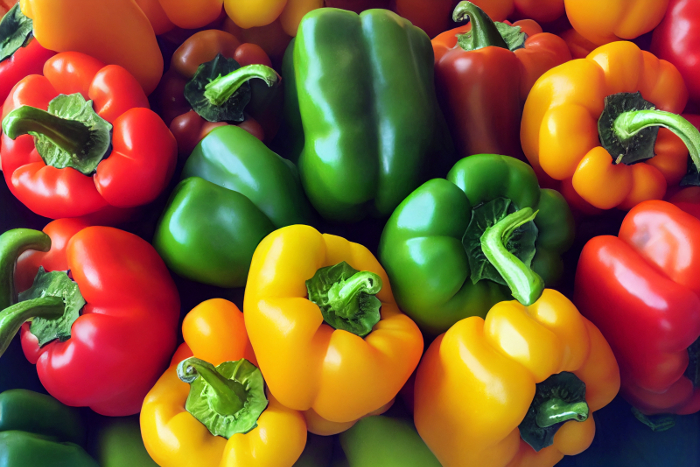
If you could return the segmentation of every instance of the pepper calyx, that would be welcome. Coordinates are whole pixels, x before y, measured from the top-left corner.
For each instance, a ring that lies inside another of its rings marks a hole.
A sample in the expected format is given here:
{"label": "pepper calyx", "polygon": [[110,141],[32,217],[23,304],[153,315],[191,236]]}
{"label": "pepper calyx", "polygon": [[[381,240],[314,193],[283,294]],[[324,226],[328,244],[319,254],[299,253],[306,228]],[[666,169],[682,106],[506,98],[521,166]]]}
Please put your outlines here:
{"label": "pepper calyx", "polygon": [[33,21],[21,12],[19,1],[5,14],[0,21],[0,62],[12,57],[16,51],[22,47],[26,47],[33,37]]}

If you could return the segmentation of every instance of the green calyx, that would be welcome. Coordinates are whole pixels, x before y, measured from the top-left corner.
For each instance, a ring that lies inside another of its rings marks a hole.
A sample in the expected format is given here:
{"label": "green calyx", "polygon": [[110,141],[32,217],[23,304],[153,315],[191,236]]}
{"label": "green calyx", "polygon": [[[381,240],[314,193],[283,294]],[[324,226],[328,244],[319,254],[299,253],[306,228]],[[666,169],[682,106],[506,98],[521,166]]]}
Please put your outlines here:
{"label": "green calyx", "polygon": [[205,426],[213,436],[221,436],[227,439],[238,433],[246,433],[257,427],[257,421],[268,404],[264,389],[264,381],[260,370],[246,359],[224,362],[216,367],[209,363],[193,356],[180,362],[177,367],[177,375],[184,382],[190,384],[190,391],[185,406],[186,410]]}
{"label": "green calyx", "polygon": [[[471,274],[470,278],[473,284],[485,279],[504,285],[508,285],[505,280],[484,254],[481,244],[481,238],[485,231],[503,219],[508,215],[514,213],[516,209],[511,200],[506,198],[497,198],[491,201],[482,204],[472,209],[472,217],[462,239],[463,246],[467,254]],[[529,221],[510,231],[509,237],[504,239],[505,248],[529,268],[536,253],[535,245],[539,230],[533,221]]]}
{"label": "green calyx", "polygon": [[19,1],[7,12],[0,22],[0,62],[12,57],[15,52],[28,44],[33,37],[33,21],[21,12]]}
{"label": "green calyx", "polygon": [[32,249],[43,251],[49,251],[51,243],[50,238],[44,232],[28,229],[13,229],[0,235],[0,297],[2,309],[0,313],[0,356],[5,351],[24,322],[31,321],[30,332],[36,336],[41,346],[55,339],[64,340],[70,338],[72,325],[85,303],[77,285],[68,276],[65,272],[55,271],[48,273],[41,267],[38,272],[30,289],[18,295],[15,290],[13,277],[17,259],[22,252]]}
{"label": "green calyx", "polygon": [[380,311],[381,302],[375,295],[382,289],[382,280],[378,275],[369,271],[358,271],[344,261],[335,265],[319,269],[312,278],[306,281],[308,298],[318,306],[323,316],[325,322],[335,329],[340,329],[363,337],[370,333],[372,329],[381,319]]}
{"label": "green calyx", "polygon": [[654,432],[661,432],[666,431],[674,427],[676,423],[676,414],[644,415],[640,410],[632,406],[631,411],[635,418]]}
{"label": "green calyx", "polygon": [[34,136],[36,149],[46,164],[60,169],[70,167],[88,176],[94,173],[98,165],[108,154],[111,148],[111,135],[112,125],[97,114],[92,107],[92,101],[87,101],[78,93],[69,95],[60,95],[50,101],[47,111],[29,106],[23,105],[10,112],[4,119],[2,123],[3,132],[13,140],[22,135],[29,134]]}
{"label": "green calyx", "polygon": [[531,305],[539,299],[544,289],[544,280],[510,251],[507,246],[509,240],[514,234],[517,229],[534,219],[537,213],[530,208],[524,208],[506,216],[491,226],[486,228],[480,239],[481,247],[484,255],[504,280],[511,290],[513,297],[525,306]]}
{"label": "green calyx", "polygon": [[453,12],[453,21],[458,22],[469,20],[471,23],[471,31],[457,36],[458,40],[458,46],[467,51],[472,51],[491,46],[499,47],[513,51],[524,47],[527,36],[519,26],[513,26],[503,23],[492,21],[490,17],[480,8],[471,2],[466,1],[462,1],[455,8]]}
{"label": "green calyx", "polygon": [[248,81],[255,78],[261,79],[270,87],[279,83],[281,79],[275,70],[264,65],[255,64],[242,67],[233,59],[225,58],[222,54],[218,54],[214,59],[199,66],[194,76],[186,85],[184,95],[192,107],[201,117],[210,122],[241,122],[245,120],[244,109],[251,99],[251,90]]}
{"label": "green calyx", "polygon": [[536,386],[536,394],[525,417],[519,426],[521,436],[536,452],[552,444],[554,436],[563,423],[574,420],[581,422],[586,420],[589,415],[589,408],[585,400],[585,383],[572,373],[568,372],[562,372],[548,378]]}

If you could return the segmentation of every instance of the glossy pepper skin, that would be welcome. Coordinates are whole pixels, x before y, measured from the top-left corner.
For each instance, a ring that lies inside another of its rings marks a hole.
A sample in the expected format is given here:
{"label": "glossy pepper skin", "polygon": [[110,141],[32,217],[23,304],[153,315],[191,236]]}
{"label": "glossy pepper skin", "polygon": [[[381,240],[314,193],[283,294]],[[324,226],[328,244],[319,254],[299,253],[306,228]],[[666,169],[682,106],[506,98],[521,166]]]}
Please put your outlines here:
{"label": "glossy pepper skin", "polygon": [[549,23],[561,17],[565,13],[564,4],[564,0],[475,0],[474,3],[484,10],[494,21],[504,21],[505,19],[514,17],[531,19],[541,23]]}
{"label": "glossy pepper skin", "polygon": [[[27,322],[21,328],[22,348],[27,359],[36,366],[39,377],[45,389],[60,401],[70,406],[88,406],[100,414],[112,416],[130,415],[139,412],[143,398],[166,365],[175,347],[180,306],[178,292],[165,265],[151,245],[135,235],[109,227],[88,227],[82,220],[62,219],[48,224],[43,231],[51,238],[51,249],[47,252],[33,251],[21,257],[16,270],[17,290],[22,291],[30,286],[40,266],[49,271],[69,271],[87,303],[71,327],[71,337],[62,342],[55,340],[41,347]],[[139,361],[137,372],[128,362]]]}
{"label": "glossy pepper skin", "polygon": [[[519,135],[522,108],[533,84],[546,71],[571,59],[568,48],[562,39],[552,34],[542,32],[541,27],[532,21],[517,22],[512,26],[520,27],[527,37],[522,48],[517,49],[504,41],[493,23],[481,11],[469,10],[470,24],[442,33],[432,41],[436,59],[435,66],[436,86],[440,103],[447,120],[460,157],[486,153],[501,154],[523,159]],[[500,44],[490,39],[474,45],[475,50],[465,49],[458,41],[458,35],[470,32],[494,33]]]}
{"label": "glossy pepper skin", "polygon": [[397,301],[402,310],[415,320],[424,332],[434,336],[444,332],[459,320],[471,316],[484,316],[493,305],[511,297],[507,288],[486,278],[474,283],[470,280],[471,268],[462,239],[470,224],[473,213],[480,205],[502,198],[509,199],[516,209],[530,207],[540,211],[534,221],[538,230],[532,267],[549,284],[556,283],[564,270],[560,256],[573,242],[575,222],[564,198],[555,190],[541,189],[532,168],[523,162],[506,156],[494,155],[476,155],[461,160],[454,166],[445,179],[433,179],[420,186],[403,201],[391,216],[382,233],[379,249],[379,257],[390,278]]}
{"label": "glossy pepper skin", "polygon": [[[248,278],[244,300],[244,314],[251,343],[271,393],[284,405],[293,409],[312,412],[316,416],[335,423],[352,422],[385,406],[395,397],[416,366],[423,350],[423,339],[417,326],[395,304],[388,278],[379,263],[366,248],[336,236],[321,234],[310,226],[294,225],[277,230],[266,237],[256,249]],[[307,298],[306,280],[314,277],[319,269],[337,264],[343,260],[358,271],[370,272],[380,277],[382,286],[375,296],[381,302],[380,319],[365,337],[326,324],[318,305]]]}
{"label": "glossy pepper skin", "polygon": [[434,170],[444,156],[443,144],[448,143],[449,137],[444,135],[441,114],[435,98],[433,78],[433,56],[428,37],[419,29],[388,10],[368,10],[359,15],[349,11],[327,8],[309,13],[302,22],[294,43],[293,64],[297,99],[305,143],[298,160],[302,182],[311,202],[324,218],[337,221],[355,221],[370,213],[379,217],[388,215],[408,193],[427,177],[426,171]]}
{"label": "glossy pepper skin", "polygon": [[683,77],[689,92],[690,100],[700,105],[700,32],[698,32],[698,19],[700,15],[700,4],[691,0],[671,0],[664,18],[654,31],[650,49],[657,57],[668,61],[677,67]]}
{"label": "glossy pepper skin", "polygon": [[148,108],[148,100],[135,79],[122,66],[106,65],[91,57],[77,52],[64,52],[49,59],[44,66],[44,75],[31,75],[25,78],[14,88],[3,109],[3,118],[23,105],[45,110],[51,101],[60,94],[71,95],[79,93],[84,99],[93,101],[92,106],[99,116],[114,126],[109,135],[111,147],[91,175],[86,175],[71,167],[59,168],[47,164],[37,151],[34,136],[23,134],[13,140],[5,133],[2,137],[2,166],[5,179],[13,194],[36,214],[51,218],[101,216],[104,222],[127,215],[134,208],[153,201],[165,189],[173,174],[177,158],[176,141],[159,116]]}
{"label": "glossy pepper skin", "polygon": [[243,315],[234,304],[222,299],[211,299],[200,304],[189,312],[183,322],[183,335],[185,340],[173,357],[170,368],[163,374],[145,398],[140,416],[141,430],[146,448],[153,459],[162,467],[188,466],[249,467],[265,467],[270,466],[291,467],[302,453],[306,440],[306,426],[301,413],[280,404],[275,397],[268,392],[269,404],[257,420],[257,427],[246,433],[237,433],[227,439],[220,436],[213,436],[204,425],[185,410],[185,402],[190,391],[189,385],[178,379],[177,364],[192,355],[213,365],[245,358],[255,365],[256,361],[247,334]]}
{"label": "glossy pepper skin", "polygon": [[689,358],[690,346],[700,337],[700,284],[697,271],[700,266],[696,252],[700,243],[700,220],[665,201],[647,201],[632,209],[623,221],[618,237],[610,236],[595,237],[584,246],[577,268],[574,299],[581,312],[598,326],[610,343],[620,365],[622,377],[622,395],[633,405],[645,414],[666,413],[686,414],[700,411],[700,390],[695,376],[697,359]]}
{"label": "glossy pepper skin", "polygon": [[87,454],[83,448],[85,443],[85,430],[79,415],[75,409],[65,406],[50,396],[23,389],[13,389],[0,393],[0,466],[13,466],[54,467],[60,465],[79,467],[98,467],[97,462]]}
{"label": "glossy pepper skin", "polygon": [[670,0],[634,0],[622,2],[610,2],[606,0],[564,0],[566,14],[574,29],[591,42],[601,45],[620,40],[630,40],[638,37],[654,29],[662,20]]}
{"label": "glossy pepper skin", "polygon": [[264,237],[276,229],[287,225],[309,223],[312,217],[311,210],[301,188],[295,166],[270,150],[259,140],[241,128],[231,125],[215,129],[199,143],[185,165],[182,174],[183,179],[175,188],[158,224],[153,243],[169,267],[178,274],[193,280],[222,287],[244,287],[255,248]]}
{"label": "glossy pepper skin", "polygon": [[145,448],[141,434],[138,415],[128,417],[102,418],[96,423],[91,423],[91,429],[94,430],[92,438],[94,440],[91,446],[95,450],[95,455],[101,467],[157,467],[156,463],[151,458]]}
{"label": "glossy pepper skin", "polygon": [[224,0],[224,8],[230,19],[238,26],[245,29],[269,25],[278,19],[284,31],[287,35],[294,37],[297,33],[297,29],[302,18],[309,12],[324,7],[324,0]]}
{"label": "glossy pepper skin", "polygon": [[154,31],[147,17],[134,1],[112,0],[97,2],[90,0],[20,0],[22,13],[33,20],[34,35],[39,43],[45,48],[59,52],[72,51],[84,53],[104,63],[120,65],[130,72],[140,84],[147,96],[154,90],[163,73],[163,58],[157,43]]}
{"label": "glossy pepper skin", "polygon": [[[532,88],[524,108],[521,129],[522,148],[529,161],[535,169],[572,187],[579,197],[599,209],[629,209],[643,200],[663,198],[667,186],[677,185],[687,172],[688,150],[680,139],[665,128],[660,129],[653,149],[654,157],[632,165],[617,163],[600,141],[598,120],[605,107],[606,97],[619,93],[641,93],[641,97],[655,105],[658,110],[679,114],[687,103],[687,91],[680,74],[674,66],[629,42],[616,42],[597,48],[584,59],[570,61],[551,70],[542,76]],[[562,190],[569,202],[574,200]]]}

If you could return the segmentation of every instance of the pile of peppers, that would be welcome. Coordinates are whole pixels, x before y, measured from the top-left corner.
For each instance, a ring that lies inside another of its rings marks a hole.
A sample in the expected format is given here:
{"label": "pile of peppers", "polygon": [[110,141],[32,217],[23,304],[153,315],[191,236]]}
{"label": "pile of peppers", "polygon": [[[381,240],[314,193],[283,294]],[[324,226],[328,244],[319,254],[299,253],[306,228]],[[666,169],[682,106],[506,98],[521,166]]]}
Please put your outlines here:
{"label": "pile of peppers", "polygon": [[81,0],[0,0],[0,407],[0,466],[151,467],[643,467],[700,465],[700,28],[699,0]]}

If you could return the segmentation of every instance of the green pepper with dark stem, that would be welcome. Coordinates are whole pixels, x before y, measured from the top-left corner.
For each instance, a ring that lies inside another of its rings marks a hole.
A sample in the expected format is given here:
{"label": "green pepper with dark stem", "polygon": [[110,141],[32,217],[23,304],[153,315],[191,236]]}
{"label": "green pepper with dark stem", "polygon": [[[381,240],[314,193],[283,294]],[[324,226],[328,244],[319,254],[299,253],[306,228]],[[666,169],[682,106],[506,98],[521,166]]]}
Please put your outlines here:
{"label": "green pepper with dark stem", "polygon": [[295,165],[269,150],[261,141],[236,125],[216,128],[198,144],[186,163],[182,173],[182,181],[175,187],[156,229],[153,244],[170,269],[182,276],[195,281],[227,288],[244,286],[253,254],[259,242],[273,230],[292,224],[308,224],[312,218],[311,209],[301,187]]}
{"label": "green pepper with dark stem", "polygon": [[563,272],[562,254],[573,243],[574,221],[566,201],[557,191],[540,188],[535,173],[529,165],[511,157],[483,154],[462,159],[452,168],[446,179],[432,179],[411,193],[396,209],[384,228],[379,247],[380,260],[388,273],[399,307],[416,322],[426,334],[435,336],[445,331],[458,321],[469,316],[484,316],[495,303],[510,299],[511,293],[504,280],[481,250],[480,240],[485,230],[509,214],[526,207],[539,211],[535,219],[517,228],[509,238],[507,248],[542,277],[548,286],[556,284]]}
{"label": "green pepper with dark stem", "polygon": [[85,431],[79,415],[75,409],[65,406],[50,396],[23,389],[11,389],[0,394],[0,465],[11,467],[98,467],[98,463],[86,453],[82,446],[85,441]]}

